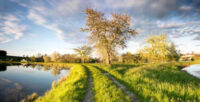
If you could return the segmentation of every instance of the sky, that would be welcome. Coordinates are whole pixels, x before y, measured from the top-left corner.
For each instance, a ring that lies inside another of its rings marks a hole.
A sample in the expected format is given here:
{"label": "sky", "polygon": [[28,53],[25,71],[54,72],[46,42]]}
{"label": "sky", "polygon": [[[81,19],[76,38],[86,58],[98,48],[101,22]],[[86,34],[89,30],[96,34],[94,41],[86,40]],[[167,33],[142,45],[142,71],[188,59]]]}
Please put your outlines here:
{"label": "sky", "polygon": [[9,55],[14,55],[18,56],[27,55],[36,55],[37,53],[46,54],[50,54],[55,51],[56,51],[62,54],[70,53],[74,53],[73,48],[79,47],[87,44],[87,36],[90,34],[80,32],[80,28],[84,28],[85,26],[86,15],[82,12],[87,8],[92,8],[99,11],[104,12],[108,18],[110,13],[128,14],[131,18],[131,27],[135,29],[139,34],[127,42],[127,48],[118,50],[119,53],[124,53],[128,51],[135,53],[144,46],[146,40],[149,36],[154,35],[159,35],[165,33],[168,37],[170,41],[174,42],[177,47],[177,49],[181,51],[181,53],[192,53],[190,52],[200,53],[200,0],[0,0],[0,50],[6,50]]}

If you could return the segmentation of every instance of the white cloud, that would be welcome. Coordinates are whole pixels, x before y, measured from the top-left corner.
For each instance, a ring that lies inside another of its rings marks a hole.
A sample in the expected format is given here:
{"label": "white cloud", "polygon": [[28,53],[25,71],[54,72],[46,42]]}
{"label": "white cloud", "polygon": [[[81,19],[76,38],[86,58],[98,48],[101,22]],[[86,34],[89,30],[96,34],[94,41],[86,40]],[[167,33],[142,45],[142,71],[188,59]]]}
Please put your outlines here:
{"label": "white cloud", "polygon": [[0,25],[0,42],[3,43],[9,42],[13,40],[16,40],[20,38],[24,35],[24,33],[27,29],[25,25],[21,24],[20,23],[20,18],[19,20],[16,16],[9,14],[5,16],[0,19],[1,20]]}
{"label": "white cloud", "polygon": [[136,7],[145,6],[143,5],[147,3],[147,0],[107,0],[105,1],[107,5],[107,7],[115,8],[113,9],[119,8],[117,9],[122,8],[129,8]]}
{"label": "white cloud", "polygon": [[191,6],[186,5],[182,5],[182,7],[181,5],[179,9],[182,11],[189,11],[193,9],[193,7]]}
{"label": "white cloud", "polygon": [[174,22],[169,22],[157,21],[157,24],[158,28],[174,28],[182,26],[184,24],[182,22],[178,22],[172,21]]}
{"label": "white cloud", "polygon": [[41,25],[45,24],[47,22],[43,17],[36,13],[36,11],[30,10],[28,16],[28,18],[32,20],[38,24]]}
{"label": "white cloud", "polygon": [[[182,3],[177,3],[177,0],[107,0],[103,1],[91,0],[83,1],[85,0],[69,0],[43,1],[38,1],[32,0],[26,2],[26,3],[15,0],[17,2],[28,9],[28,13],[27,17],[29,19],[37,24],[55,32],[60,40],[65,40],[65,42],[67,38],[69,42],[75,41],[79,41],[85,39],[85,35],[80,34],[79,29],[83,25],[85,24],[84,19],[85,21],[84,15],[82,11],[88,7],[93,7],[96,9],[106,13],[116,11],[116,13],[128,13],[132,18],[132,23],[135,28],[139,31],[140,35],[138,36],[139,40],[144,39],[152,34],[157,34],[165,33],[171,37],[182,37],[190,35],[199,34],[199,29],[200,22],[193,19],[194,15],[187,18],[184,17],[175,11],[180,11],[194,9],[194,8],[187,5],[182,5]],[[153,19],[155,16],[160,18]],[[167,18],[160,19],[165,16]],[[172,14],[178,14],[175,16]],[[14,20],[11,16],[10,18]],[[176,19],[169,19],[174,18]]]}
{"label": "white cloud", "polygon": [[55,1],[49,1],[45,3],[41,1],[41,2],[32,1],[30,7],[28,2],[27,4],[26,4],[19,2],[18,3],[28,8],[28,13],[27,18],[31,20],[37,24],[55,32],[56,32],[57,35],[59,39],[64,40],[70,37],[72,33],[76,35],[74,35],[75,38],[77,33],[73,33],[79,31],[80,27],[79,23],[74,23],[68,24],[73,21],[69,20],[72,19],[76,20],[76,17],[73,16],[76,15],[78,19],[79,15],[79,13],[83,11],[80,11],[80,7],[85,6],[87,5],[82,5],[84,2],[80,0],[67,0],[69,1],[63,0],[62,0],[54,2]]}

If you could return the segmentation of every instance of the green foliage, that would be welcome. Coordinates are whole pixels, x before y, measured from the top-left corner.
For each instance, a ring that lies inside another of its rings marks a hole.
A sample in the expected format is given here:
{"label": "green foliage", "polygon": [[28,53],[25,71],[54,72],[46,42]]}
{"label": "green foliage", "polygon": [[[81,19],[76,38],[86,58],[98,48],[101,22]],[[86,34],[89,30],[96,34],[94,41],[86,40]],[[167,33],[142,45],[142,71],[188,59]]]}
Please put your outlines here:
{"label": "green foliage", "polygon": [[169,42],[168,40],[167,42],[167,36],[164,34],[161,35],[148,37],[150,38],[147,39],[147,43],[150,45],[144,47],[143,49],[139,51],[139,53],[142,58],[144,62],[153,63],[165,62],[170,61],[175,61],[179,59],[179,55],[176,49],[175,50],[175,46],[174,44]]}
{"label": "green foliage", "polygon": [[28,97],[24,99],[20,100],[20,102],[33,102],[38,96],[38,94],[37,93],[33,93],[30,95],[28,95]]}
{"label": "green foliage", "polygon": [[69,77],[68,75],[65,81],[63,81],[57,85],[56,86],[54,82],[50,91],[46,92],[44,96],[39,97],[35,102],[80,102],[82,101],[84,96],[85,96],[87,85],[87,81],[88,77],[87,73],[86,68],[85,68],[80,65],[74,64],[73,67],[70,72]]}
{"label": "green foliage", "polygon": [[174,43],[171,43],[168,50],[169,50],[170,54],[169,52],[168,57],[169,61],[178,61],[180,57],[180,51],[179,53],[176,49],[176,47]]}
{"label": "green foliage", "polygon": [[[83,62],[88,63],[92,63],[99,62],[99,60],[94,58],[92,58],[88,55],[91,53],[91,48],[89,47],[85,48],[84,46],[83,49],[88,49],[86,50],[85,50],[84,54],[79,54],[79,56],[75,54],[63,54],[63,55],[56,52],[52,53],[51,56],[43,55],[42,57],[42,61],[40,58],[36,58],[37,60],[37,62],[60,62],[75,63],[79,63]],[[79,49],[78,47],[77,51]],[[81,50],[80,52],[82,52]]]}
{"label": "green foliage", "polygon": [[89,60],[89,55],[91,54],[92,48],[88,46],[84,45],[86,46],[83,46],[79,48],[75,48],[74,50],[81,58],[81,62],[84,63],[88,58]]}
{"label": "green foliage", "polygon": [[121,59],[124,64],[125,63],[139,63],[141,59],[142,58],[138,55],[140,54],[133,54],[129,52],[126,53],[121,56]]}
{"label": "green foliage", "polygon": [[31,56],[30,59],[31,62],[36,62],[36,57],[35,56]]}
{"label": "green foliage", "polygon": [[92,74],[93,81],[94,87],[93,86],[94,98],[94,102],[130,102],[130,101],[129,97],[124,94],[121,89],[120,89],[106,76],[99,70],[94,67],[90,66],[88,66],[88,67]]}
{"label": "green foliage", "polygon": [[176,101],[183,102],[196,102],[200,101],[200,80],[180,70],[180,66],[183,66],[184,63],[165,63],[167,64],[142,65],[144,66],[136,67],[134,69],[134,65],[115,65],[107,66],[101,65],[101,68],[105,70],[115,77],[121,82],[125,84],[133,93],[137,94],[139,98],[143,101],[152,102],[178,102]]}
{"label": "green foliage", "polygon": [[[116,86],[116,84],[102,72],[98,69],[96,67],[100,68],[110,74],[122,84],[123,84],[131,91],[143,102],[200,102],[200,80],[180,70],[182,68],[191,64],[199,64],[200,62],[197,60],[192,62],[176,63],[154,64],[113,64],[109,65],[99,64],[84,64],[84,66],[77,64],[52,63],[30,63],[33,64],[42,64],[46,66],[57,66],[55,67],[51,67],[52,69],[61,68],[71,68],[70,74],[66,77],[62,77],[59,81],[52,83],[52,87],[50,91],[46,92],[44,96],[40,96],[35,102],[81,102],[86,94],[86,89],[88,85],[88,68],[91,73],[93,80],[93,86],[94,102],[128,102],[130,101],[129,97],[124,94],[121,89]],[[29,97],[29,99],[34,100],[36,95],[33,95],[34,98]]]}

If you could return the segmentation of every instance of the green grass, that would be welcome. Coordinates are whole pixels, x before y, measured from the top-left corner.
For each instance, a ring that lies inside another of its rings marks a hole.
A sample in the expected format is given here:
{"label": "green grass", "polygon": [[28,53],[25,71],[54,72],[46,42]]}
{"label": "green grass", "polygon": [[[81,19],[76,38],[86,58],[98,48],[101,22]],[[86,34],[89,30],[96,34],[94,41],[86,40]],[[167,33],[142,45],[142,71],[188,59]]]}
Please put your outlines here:
{"label": "green grass", "polygon": [[94,67],[90,66],[87,66],[91,72],[93,80],[93,88],[94,98],[94,102],[130,102],[130,100],[129,96],[125,95],[122,91],[122,90],[117,87],[112,81],[99,70]]}
{"label": "green grass", "polygon": [[76,64],[74,64],[73,67],[70,72],[69,76],[67,76],[66,80],[65,80],[58,84],[55,84],[55,81],[52,85],[52,87],[50,91],[46,92],[44,96],[40,96],[36,101],[37,102],[81,102],[83,99],[85,95],[88,81],[88,76],[87,69],[84,67],[80,65]]}
{"label": "green grass", "polygon": [[113,67],[114,66],[103,66],[97,65],[99,66],[103,69],[107,71],[121,82],[123,83],[134,93],[143,101],[154,102],[178,102],[176,101],[183,102],[187,101],[190,102],[199,102],[200,100],[200,80],[180,70],[180,66],[182,66],[182,64],[178,63],[166,63],[168,64],[147,65],[146,65],[139,67],[132,68],[130,67],[134,65],[129,65],[129,67],[126,66],[128,65],[117,65]]}
{"label": "green grass", "polygon": [[88,85],[88,71],[90,71],[93,79],[93,86],[94,102],[129,102],[130,100],[128,96],[123,93],[121,89],[116,86],[107,76],[98,69],[96,67],[100,68],[105,71],[106,71],[121,83],[123,84],[139,98],[143,102],[200,102],[200,79],[198,79],[181,70],[185,66],[192,64],[199,64],[200,62],[199,60],[191,62],[171,63],[148,65],[124,64],[114,64],[110,65],[96,64],[84,64],[84,67],[80,64],[51,63],[30,63],[33,64],[41,64],[45,66],[54,68],[55,67],[59,68],[64,67],[71,68],[69,76],[56,83],[52,83],[52,88],[50,91],[46,92],[44,96],[40,96],[35,102],[81,102],[86,94],[86,90]]}

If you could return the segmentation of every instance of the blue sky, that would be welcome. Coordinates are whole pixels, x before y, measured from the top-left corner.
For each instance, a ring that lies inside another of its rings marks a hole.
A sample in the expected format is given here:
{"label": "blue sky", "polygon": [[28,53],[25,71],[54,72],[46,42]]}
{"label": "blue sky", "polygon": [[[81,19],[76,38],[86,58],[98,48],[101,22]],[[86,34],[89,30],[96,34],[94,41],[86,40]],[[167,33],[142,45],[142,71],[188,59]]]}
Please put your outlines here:
{"label": "blue sky", "polygon": [[152,35],[158,35],[164,33],[170,38],[168,39],[172,41],[176,44],[178,51],[179,49],[182,53],[193,52],[200,53],[200,0],[0,0],[0,50],[7,50],[9,55],[35,55],[38,53],[46,54],[50,54],[55,51],[63,54],[66,53],[73,53],[73,49],[82,45],[87,44],[87,39],[88,34],[80,32],[80,28],[83,28],[85,24],[85,15],[83,12],[85,8],[93,8],[100,11],[104,12],[108,18],[110,13],[125,13],[131,16],[131,26],[136,29],[140,33],[128,42],[128,47],[123,50],[119,50],[119,54],[128,51],[129,51],[134,53],[143,46],[146,38]]}

